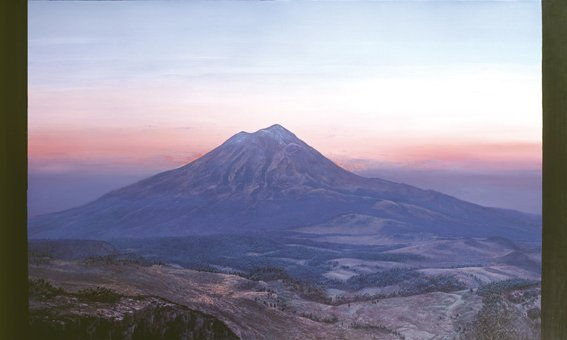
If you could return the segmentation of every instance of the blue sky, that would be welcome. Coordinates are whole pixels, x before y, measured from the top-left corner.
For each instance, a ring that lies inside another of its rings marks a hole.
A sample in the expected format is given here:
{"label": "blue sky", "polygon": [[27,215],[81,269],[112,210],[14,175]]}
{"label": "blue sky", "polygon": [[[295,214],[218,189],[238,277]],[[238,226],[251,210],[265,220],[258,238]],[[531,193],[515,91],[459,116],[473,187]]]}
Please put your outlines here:
{"label": "blue sky", "polygon": [[[176,167],[210,150],[239,130],[253,131],[279,122],[342,166],[372,176],[408,175],[397,180],[441,190],[480,203],[538,212],[540,208],[539,180],[541,133],[540,55],[541,15],[539,2],[476,2],[250,1],[136,1],[132,2],[66,1],[58,2],[29,2],[29,69],[30,203],[32,211],[43,212],[64,208],[93,198],[103,192],[154,172]],[[493,177],[455,190],[441,184],[447,171],[461,179]],[[68,193],[79,182],[84,188],[75,194]],[[506,188],[499,187],[497,178],[508,178]],[[80,178],[71,184],[64,178]]]}

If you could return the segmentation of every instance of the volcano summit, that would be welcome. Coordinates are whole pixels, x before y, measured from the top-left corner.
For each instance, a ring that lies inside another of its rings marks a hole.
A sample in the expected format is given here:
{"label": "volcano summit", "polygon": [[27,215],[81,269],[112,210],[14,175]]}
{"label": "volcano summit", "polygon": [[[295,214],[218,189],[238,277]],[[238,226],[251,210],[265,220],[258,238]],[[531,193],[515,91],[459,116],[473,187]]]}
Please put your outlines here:
{"label": "volcano summit", "polygon": [[30,219],[28,229],[30,238],[61,238],[108,239],[122,237],[152,237],[261,231],[291,230],[307,226],[369,228],[386,238],[413,235],[484,237],[501,236],[516,240],[539,240],[541,232],[541,217],[516,211],[480,206],[437,192],[375,178],[361,177],[338,166],[283,127],[277,124],[253,133],[240,132],[202,157],[174,170],[163,172],[133,184],[108,193],[94,201],[79,207]]}

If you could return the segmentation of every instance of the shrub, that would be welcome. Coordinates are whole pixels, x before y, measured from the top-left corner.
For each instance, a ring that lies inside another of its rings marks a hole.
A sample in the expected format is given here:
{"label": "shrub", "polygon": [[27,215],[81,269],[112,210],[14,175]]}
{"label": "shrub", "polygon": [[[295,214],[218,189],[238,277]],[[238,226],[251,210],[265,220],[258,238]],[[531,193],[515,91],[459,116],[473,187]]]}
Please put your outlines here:
{"label": "shrub", "polygon": [[540,318],[540,309],[536,307],[534,308],[532,308],[527,311],[527,315],[530,319],[535,320],[539,318]]}
{"label": "shrub", "polygon": [[280,279],[291,279],[285,269],[275,267],[265,266],[266,267],[261,267],[253,270],[247,275],[246,275],[248,279],[256,281],[274,281]]}
{"label": "shrub", "polygon": [[98,287],[94,288],[88,288],[80,290],[76,294],[79,298],[93,302],[100,302],[111,303],[116,302],[120,300],[121,296],[120,294],[110,289],[103,287]]}
{"label": "shrub", "polygon": [[348,279],[346,283],[349,287],[356,290],[367,287],[383,287],[397,284],[407,280],[418,278],[422,275],[414,270],[402,268],[394,268],[375,273],[357,275]]}
{"label": "shrub", "polygon": [[400,296],[406,296],[426,293],[435,292],[451,292],[466,289],[466,285],[453,276],[447,275],[437,275],[433,276],[423,276],[404,282],[403,286],[400,292]]}
{"label": "shrub", "polygon": [[485,285],[478,288],[477,294],[484,297],[489,297],[489,295],[493,295],[511,291],[533,287],[539,285],[539,282],[530,280],[520,279],[509,279],[490,283]]}
{"label": "shrub", "polygon": [[30,297],[48,298],[65,293],[63,289],[58,287],[54,287],[51,283],[45,280],[40,278],[41,279],[30,279],[28,288]]}

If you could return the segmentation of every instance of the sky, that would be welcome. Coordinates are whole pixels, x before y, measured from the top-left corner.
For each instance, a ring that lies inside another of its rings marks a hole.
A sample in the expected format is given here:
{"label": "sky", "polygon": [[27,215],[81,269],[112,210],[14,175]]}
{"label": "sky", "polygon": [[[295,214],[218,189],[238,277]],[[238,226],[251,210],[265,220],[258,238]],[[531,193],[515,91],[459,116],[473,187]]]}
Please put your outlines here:
{"label": "sky", "polygon": [[539,213],[541,209],[541,15],[539,2],[422,2],[338,1],[320,2],[298,1],[168,1],[112,2],[107,1],[29,2],[29,211],[31,216],[83,204],[108,191],[164,170],[175,168],[203,155],[238,131],[254,131],[278,122],[343,167],[365,176],[385,178],[441,191],[476,203]]}

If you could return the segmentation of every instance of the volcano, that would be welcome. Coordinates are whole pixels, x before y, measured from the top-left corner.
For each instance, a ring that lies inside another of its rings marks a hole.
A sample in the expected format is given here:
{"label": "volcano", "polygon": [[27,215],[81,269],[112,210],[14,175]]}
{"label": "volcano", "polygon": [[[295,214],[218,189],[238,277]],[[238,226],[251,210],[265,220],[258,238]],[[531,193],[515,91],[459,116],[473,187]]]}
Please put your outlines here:
{"label": "volcano", "polygon": [[375,178],[361,177],[338,166],[285,128],[277,124],[253,133],[239,132],[202,157],[174,170],[163,172],[133,184],[108,193],[88,204],[64,211],[35,217],[29,220],[28,231],[30,238],[57,238],[108,239],[124,237],[152,237],[290,230],[308,226],[341,225],[358,227],[370,223],[378,232],[390,235],[411,234],[475,237],[504,237],[515,240],[535,241],[541,238],[541,216],[504,209],[485,207],[471,203],[431,190],[424,190],[408,185]]}

